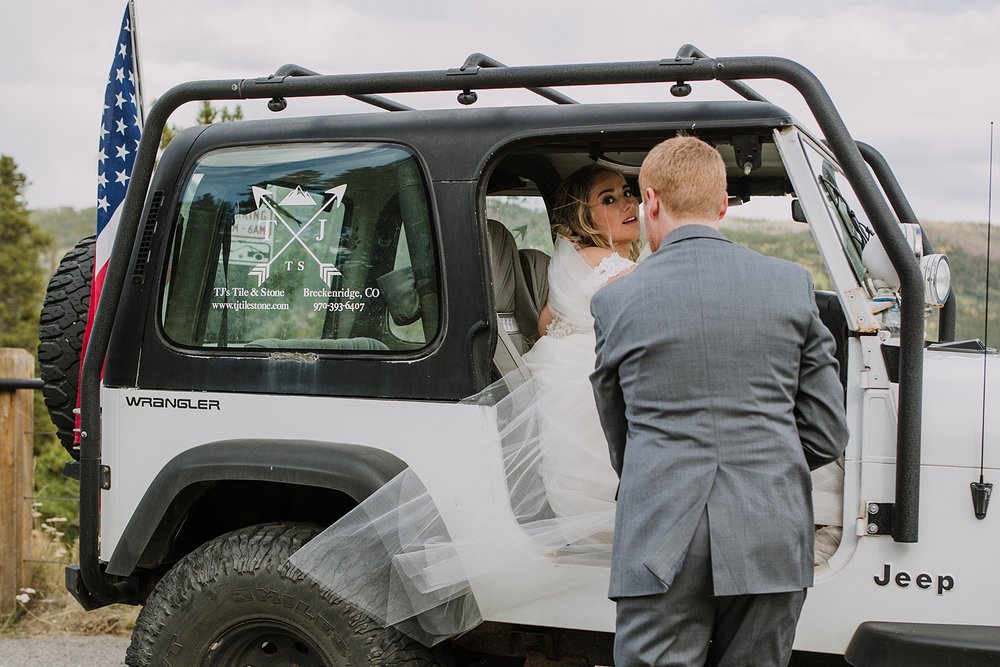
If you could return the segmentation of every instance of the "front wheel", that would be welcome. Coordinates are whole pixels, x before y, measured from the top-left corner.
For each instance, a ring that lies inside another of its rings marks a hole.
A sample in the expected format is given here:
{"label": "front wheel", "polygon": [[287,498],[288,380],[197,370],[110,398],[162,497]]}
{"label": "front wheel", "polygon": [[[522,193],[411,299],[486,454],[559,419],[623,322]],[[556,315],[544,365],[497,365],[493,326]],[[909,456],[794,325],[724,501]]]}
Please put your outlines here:
{"label": "front wheel", "polygon": [[234,531],[206,543],[177,563],[158,584],[138,617],[125,662],[132,667],[159,665],[220,665],[238,667],[253,665],[345,666],[350,665],[444,665],[431,651],[394,629],[381,628],[364,613],[329,595],[285,561],[320,531],[319,527],[287,524],[264,524]]}

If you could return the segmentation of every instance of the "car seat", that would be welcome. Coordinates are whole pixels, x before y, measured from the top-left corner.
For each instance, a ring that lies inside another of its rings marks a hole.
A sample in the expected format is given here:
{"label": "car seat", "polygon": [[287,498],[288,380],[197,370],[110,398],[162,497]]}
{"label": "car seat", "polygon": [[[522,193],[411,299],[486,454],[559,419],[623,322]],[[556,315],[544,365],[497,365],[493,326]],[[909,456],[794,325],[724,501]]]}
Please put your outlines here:
{"label": "car seat", "polygon": [[491,276],[498,324],[499,338],[493,362],[501,375],[520,367],[520,356],[528,351],[537,338],[538,310],[527,287],[519,253],[513,235],[501,222],[488,218],[487,225],[488,244],[491,266]]}

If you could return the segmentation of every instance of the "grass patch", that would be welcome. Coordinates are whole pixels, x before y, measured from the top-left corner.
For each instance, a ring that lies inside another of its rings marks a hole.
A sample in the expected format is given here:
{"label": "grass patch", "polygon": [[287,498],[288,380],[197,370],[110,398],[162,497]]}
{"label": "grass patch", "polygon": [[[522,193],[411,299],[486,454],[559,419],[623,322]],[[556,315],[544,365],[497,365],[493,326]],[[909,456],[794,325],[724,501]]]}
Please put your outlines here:
{"label": "grass patch", "polygon": [[20,591],[14,612],[0,618],[0,637],[15,638],[74,635],[99,636],[127,636],[131,634],[140,607],[117,604],[86,612],[65,588],[64,570],[67,565],[78,561],[77,540],[69,544],[64,531],[59,529],[66,522],[58,517],[50,517],[45,521],[36,508],[34,512],[36,526],[32,533],[32,551],[31,584]]}

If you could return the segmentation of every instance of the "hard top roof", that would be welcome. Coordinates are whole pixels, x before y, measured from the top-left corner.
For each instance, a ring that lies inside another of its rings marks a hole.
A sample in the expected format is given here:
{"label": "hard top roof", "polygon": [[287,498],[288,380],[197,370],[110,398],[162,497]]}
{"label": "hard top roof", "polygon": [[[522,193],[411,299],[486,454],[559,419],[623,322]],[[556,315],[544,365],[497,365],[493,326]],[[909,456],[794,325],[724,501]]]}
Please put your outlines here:
{"label": "hard top roof", "polygon": [[227,146],[310,141],[385,141],[412,146],[428,165],[433,180],[468,180],[478,178],[487,161],[499,152],[524,147],[551,153],[644,152],[660,141],[683,129],[722,147],[731,145],[735,136],[755,136],[758,142],[770,143],[771,130],[794,123],[788,112],[771,104],[751,101],[673,101],[660,103],[634,103],[462,108],[278,118],[217,124],[184,131],[170,146],[174,150],[191,148],[191,157]]}

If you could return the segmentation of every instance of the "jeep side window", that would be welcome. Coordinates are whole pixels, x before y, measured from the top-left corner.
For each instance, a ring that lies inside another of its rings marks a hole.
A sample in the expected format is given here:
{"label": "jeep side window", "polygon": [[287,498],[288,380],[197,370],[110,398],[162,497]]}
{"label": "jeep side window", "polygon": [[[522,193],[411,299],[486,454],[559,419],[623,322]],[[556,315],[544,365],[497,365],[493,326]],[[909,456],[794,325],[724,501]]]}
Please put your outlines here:
{"label": "jeep side window", "polygon": [[399,146],[369,143],[324,143],[232,148],[210,152],[197,161],[184,187],[171,250],[172,264],[163,296],[162,321],[165,335],[176,344],[188,347],[381,351],[414,349],[432,339],[438,328],[437,272],[430,212],[423,178],[413,154]]}
{"label": "jeep side window", "polygon": [[544,201],[541,196],[503,196],[488,196],[486,200],[487,210],[487,217],[498,220],[512,233],[519,250],[533,249],[551,256],[553,249],[552,232]]}

